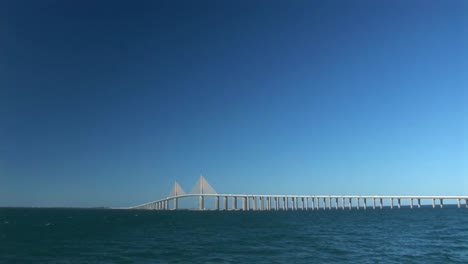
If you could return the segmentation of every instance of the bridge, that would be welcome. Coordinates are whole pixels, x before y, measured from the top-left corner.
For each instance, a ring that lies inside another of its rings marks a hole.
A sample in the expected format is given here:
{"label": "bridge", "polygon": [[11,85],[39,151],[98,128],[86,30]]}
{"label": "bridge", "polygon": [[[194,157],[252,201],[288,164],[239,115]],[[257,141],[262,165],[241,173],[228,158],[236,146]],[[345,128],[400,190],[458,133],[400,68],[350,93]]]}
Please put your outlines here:
{"label": "bridge", "polygon": [[[205,205],[205,199],[210,197],[214,199],[214,210],[241,210],[245,211],[252,210],[281,210],[285,211],[290,210],[333,210],[352,210],[353,208],[357,210],[376,209],[383,209],[384,205],[384,201],[389,203],[390,209],[402,207],[402,201],[409,201],[409,207],[412,209],[416,207],[421,209],[421,201],[431,201],[433,208],[439,207],[443,209],[445,200],[456,201],[458,208],[464,207],[468,209],[468,196],[375,196],[335,195],[268,195],[246,194],[218,194],[215,190],[206,180],[203,176],[201,176],[190,193],[186,193],[176,181],[170,194],[166,198],[135,206],[128,208],[132,209],[161,210],[175,210],[179,209],[179,200],[191,197],[198,197],[198,210],[206,210]],[[231,202],[229,208],[229,199]]]}

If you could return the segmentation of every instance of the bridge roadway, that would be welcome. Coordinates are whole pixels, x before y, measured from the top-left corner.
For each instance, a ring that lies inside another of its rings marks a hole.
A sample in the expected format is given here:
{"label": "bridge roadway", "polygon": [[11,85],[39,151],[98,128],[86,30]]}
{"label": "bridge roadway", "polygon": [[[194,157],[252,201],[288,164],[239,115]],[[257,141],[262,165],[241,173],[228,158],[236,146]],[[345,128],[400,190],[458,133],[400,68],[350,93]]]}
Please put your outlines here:
{"label": "bridge roadway", "polygon": [[[260,195],[238,194],[182,194],[128,208],[129,209],[164,210],[174,210],[178,209],[178,203],[179,199],[190,197],[199,197],[198,210],[205,210],[205,197],[214,197],[215,201],[214,210],[292,210],[312,210],[327,209],[331,210],[333,208],[337,210],[341,208],[342,210],[355,208],[356,210],[362,209],[366,210],[369,206],[368,201],[371,202],[372,209],[378,208],[383,209],[383,200],[390,200],[390,208],[401,208],[401,200],[409,200],[411,210],[416,206],[420,209],[421,205],[421,200],[432,200],[432,206],[434,209],[437,205],[442,209],[444,205],[444,200],[456,200],[458,208],[462,207],[462,201],[464,201],[464,207],[468,209],[468,196],[357,196],[313,195]],[[231,199],[231,208],[228,207],[228,199]],[[219,203],[222,197],[222,205]],[[238,207],[240,201],[241,207]]]}

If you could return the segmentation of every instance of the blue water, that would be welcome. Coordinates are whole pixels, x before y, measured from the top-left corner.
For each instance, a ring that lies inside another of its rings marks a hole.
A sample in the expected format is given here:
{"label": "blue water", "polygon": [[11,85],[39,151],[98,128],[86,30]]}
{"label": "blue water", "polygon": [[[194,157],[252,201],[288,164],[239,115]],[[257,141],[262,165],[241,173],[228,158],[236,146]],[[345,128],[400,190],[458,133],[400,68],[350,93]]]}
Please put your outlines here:
{"label": "blue water", "polygon": [[155,211],[76,209],[40,209],[4,208],[0,211],[0,263],[468,263],[468,209],[444,208],[401,209],[328,211],[248,212],[236,211]]}

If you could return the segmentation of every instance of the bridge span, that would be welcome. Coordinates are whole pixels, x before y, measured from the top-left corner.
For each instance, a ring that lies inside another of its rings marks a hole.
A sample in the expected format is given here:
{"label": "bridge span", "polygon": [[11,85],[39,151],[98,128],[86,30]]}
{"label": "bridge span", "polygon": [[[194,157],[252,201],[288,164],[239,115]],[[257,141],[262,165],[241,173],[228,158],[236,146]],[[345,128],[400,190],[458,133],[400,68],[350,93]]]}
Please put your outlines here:
{"label": "bridge span", "polygon": [[433,208],[439,207],[443,209],[445,200],[456,201],[458,208],[468,208],[468,196],[380,196],[376,195],[372,196],[344,195],[268,195],[246,194],[218,194],[205,179],[202,175],[190,194],[186,194],[177,182],[176,182],[170,195],[166,198],[131,207],[128,209],[165,210],[175,210],[179,209],[179,200],[191,197],[198,197],[198,210],[206,210],[205,205],[205,198],[212,197],[214,200],[214,210],[241,210],[245,211],[252,210],[281,210],[285,211],[290,210],[333,210],[352,210],[383,209],[385,200],[391,209],[402,207],[402,201],[408,201],[411,209],[416,207],[421,209],[422,201],[431,201]]}

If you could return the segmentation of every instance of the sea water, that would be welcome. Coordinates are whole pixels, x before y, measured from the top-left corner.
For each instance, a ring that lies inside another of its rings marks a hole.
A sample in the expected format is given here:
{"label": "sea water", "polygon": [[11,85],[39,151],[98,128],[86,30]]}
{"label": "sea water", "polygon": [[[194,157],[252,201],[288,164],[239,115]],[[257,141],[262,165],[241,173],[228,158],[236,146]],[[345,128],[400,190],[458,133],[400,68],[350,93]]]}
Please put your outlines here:
{"label": "sea water", "polygon": [[468,263],[468,209],[446,206],[445,208],[391,209],[295,211],[161,211],[86,209],[41,209],[7,208],[0,209],[0,263],[7,263]]}

